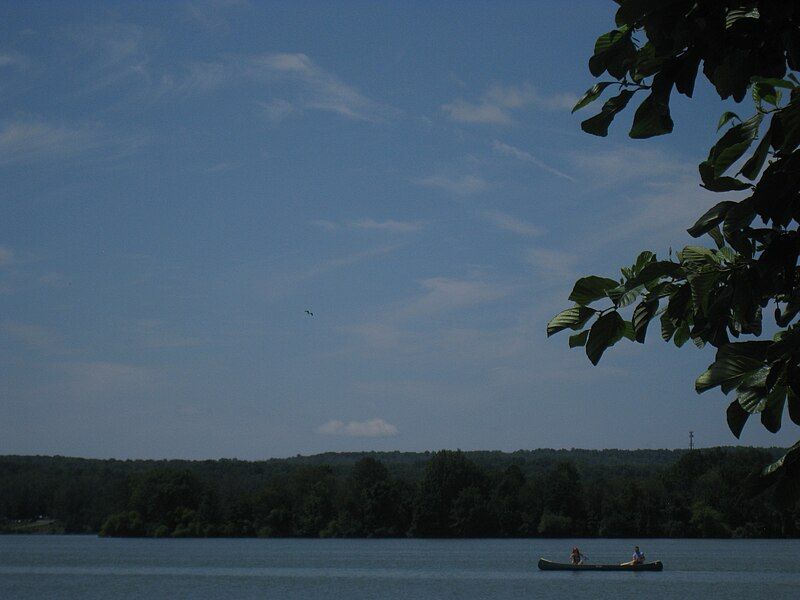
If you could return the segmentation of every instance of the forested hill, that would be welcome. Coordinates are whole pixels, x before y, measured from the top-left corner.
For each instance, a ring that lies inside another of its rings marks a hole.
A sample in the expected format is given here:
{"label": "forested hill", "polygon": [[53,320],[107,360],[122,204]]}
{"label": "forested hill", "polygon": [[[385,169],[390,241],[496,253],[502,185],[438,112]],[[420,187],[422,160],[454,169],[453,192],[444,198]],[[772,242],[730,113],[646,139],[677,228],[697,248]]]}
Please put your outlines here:
{"label": "forested hill", "polygon": [[767,497],[741,498],[741,480],[780,454],[780,449],[716,448],[700,450],[536,450],[512,452],[478,451],[331,453],[261,461],[222,460],[109,460],[32,456],[0,456],[0,531],[57,531],[127,535],[178,536],[344,536],[496,537],[577,535],[588,536],[772,536],[795,535],[800,517],[798,507],[773,507]]}

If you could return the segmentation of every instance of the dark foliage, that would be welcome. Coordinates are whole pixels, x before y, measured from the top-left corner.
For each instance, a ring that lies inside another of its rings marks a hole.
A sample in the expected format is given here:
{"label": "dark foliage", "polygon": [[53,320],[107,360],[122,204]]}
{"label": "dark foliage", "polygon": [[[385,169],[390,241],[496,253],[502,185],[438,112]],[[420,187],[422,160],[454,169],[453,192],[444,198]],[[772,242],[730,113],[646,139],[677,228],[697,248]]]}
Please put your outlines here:
{"label": "dark foliage", "polygon": [[0,457],[0,531],[62,531],[116,536],[191,537],[228,536],[297,537],[425,537],[654,536],[743,537],[796,536],[800,507],[773,506],[768,498],[752,499],[741,495],[740,481],[777,456],[777,451],[758,449],[714,449],[698,451],[569,451],[471,452],[330,454],[259,462],[230,460],[208,461],[139,461],[93,460],[56,457]]}

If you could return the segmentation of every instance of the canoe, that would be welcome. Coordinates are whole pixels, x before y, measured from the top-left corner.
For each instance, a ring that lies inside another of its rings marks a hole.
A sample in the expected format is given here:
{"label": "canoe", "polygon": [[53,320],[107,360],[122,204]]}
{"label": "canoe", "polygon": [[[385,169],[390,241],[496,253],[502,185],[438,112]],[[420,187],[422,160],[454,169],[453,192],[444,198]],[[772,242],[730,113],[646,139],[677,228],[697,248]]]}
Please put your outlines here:
{"label": "canoe", "polygon": [[663,571],[663,565],[661,561],[648,562],[637,565],[605,564],[582,564],[576,565],[569,563],[558,563],[539,558],[538,567],[541,570],[573,571]]}

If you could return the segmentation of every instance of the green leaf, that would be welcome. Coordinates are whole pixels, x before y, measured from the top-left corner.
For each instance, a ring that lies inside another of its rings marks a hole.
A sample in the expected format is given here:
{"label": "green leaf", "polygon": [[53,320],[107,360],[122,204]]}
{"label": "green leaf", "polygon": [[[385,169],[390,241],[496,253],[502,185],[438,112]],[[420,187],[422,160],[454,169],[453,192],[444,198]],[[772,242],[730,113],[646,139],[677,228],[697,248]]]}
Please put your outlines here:
{"label": "green leaf", "polygon": [[690,337],[690,331],[688,326],[686,323],[682,323],[675,331],[673,341],[676,347],[682,347]]}
{"label": "green leaf", "polygon": [[800,97],[794,99],[786,106],[777,113],[774,118],[779,119],[783,134],[783,140],[779,149],[785,153],[792,152],[800,143]]}
{"label": "green leaf", "polygon": [[640,273],[642,269],[650,263],[655,261],[656,257],[654,253],[650,251],[642,251],[637,257],[632,269],[633,273],[636,274]]}
{"label": "green leaf", "polygon": [[713,167],[714,178],[718,178],[735,162],[741,157],[754,140],[758,132],[763,116],[759,112],[749,119],[729,129],[710,151],[708,161]]}
{"label": "green leaf", "polygon": [[761,473],[762,477],[768,477],[778,473],[790,465],[796,463],[800,458],[800,442],[797,442],[778,460],[764,468]]}
{"label": "green leaf", "polygon": [[696,392],[700,393],[724,384],[739,384],[745,377],[761,368],[767,350],[773,342],[740,342],[727,344],[718,349],[715,361],[709,366],[708,370],[699,376],[695,383]]}
{"label": "green leaf", "polygon": [[634,139],[644,139],[656,136],[672,133],[674,125],[670,115],[669,104],[662,96],[652,92],[640,105],[635,113],[632,127],[628,135]]}
{"label": "green leaf", "polygon": [[571,111],[573,113],[589,104],[597,99],[608,86],[618,82],[599,82],[587,90],[584,95],[580,98]]}
{"label": "green leaf", "polygon": [[623,90],[620,94],[609,99],[603,106],[600,113],[582,122],[581,125],[582,130],[593,135],[604,137],[608,135],[608,129],[616,114],[625,108],[625,107],[635,92],[628,90]]}
{"label": "green leaf", "polygon": [[655,261],[649,263],[633,278],[625,284],[629,288],[649,283],[662,277],[677,277],[683,274],[683,268],[680,264],[669,261]]}
{"label": "green leaf", "polygon": [[580,305],[585,306],[594,301],[607,296],[606,292],[611,289],[616,288],[619,284],[617,281],[607,278],[595,276],[589,276],[580,279],[576,282],[568,300],[575,302]]}
{"label": "green leaf", "polygon": [[552,335],[567,328],[575,330],[582,328],[596,311],[594,309],[583,306],[577,306],[565,310],[556,315],[547,325],[547,338]]}
{"label": "green leaf", "polygon": [[745,177],[750,180],[755,180],[762,168],[768,154],[772,137],[771,133],[772,129],[770,128],[761,140],[752,156],[748,159],[739,172]]}
{"label": "green leaf", "polygon": [[594,54],[589,61],[589,70],[594,76],[598,76],[606,70],[617,79],[622,79],[627,69],[627,64],[636,51],[631,39],[632,33],[626,24],[598,37],[594,49]]}
{"label": "green leaf", "polygon": [[764,409],[767,400],[766,379],[768,375],[768,370],[764,368],[761,368],[748,374],[740,380],[735,382],[727,382],[722,385],[722,391],[726,393],[735,386],[737,390],[737,401],[743,409],[750,414],[759,413]]}
{"label": "green leaf", "polygon": [[741,119],[736,113],[729,111],[725,111],[721,116],[718,122],[717,131],[720,129],[727,123],[733,119],[738,119],[741,123]]}
{"label": "green leaf", "polygon": [[[788,89],[793,89],[798,86],[792,81],[788,81],[784,79],[774,78],[768,78],[756,76],[751,77],[751,82],[754,84],[760,83],[769,85],[773,87]],[[792,77],[792,74],[789,74],[789,77]]]}
{"label": "green leaf", "polygon": [[755,83],[752,87],[752,96],[755,104],[761,107],[761,102],[765,101],[773,106],[777,106],[780,99],[780,92],[776,90],[774,86],[764,83]]}
{"label": "green leaf", "polygon": [[572,348],[585,346],[589,334],[589,330],[585,330],[581,332],[570,336],[569,337],[569,348]]}
{"label": "green leaf", "polygon": [[618,285],[617,287],[607,291],[607,295],[612,301],[616,307],[621,308],[629,305],[635,301],[643,290],[645,286],[637,286],[633,288],[626,284],[627,285]]}
{"label": "green leaf", "polygon": [[756,215],[751,198],[738,203],[729,210],[726,215],[723,224],[723,234],[726,240],[735,248],[740,252],[744,253],[743,250],[737,247],[738,233],[749,227]]}
{"label": "green leaf", "polygon": [[718,249],[717,254],[720,259],[731,263],[735,262],[737,256],[735,251],[729,247],[725,246]]}
{"label": "green leaf", "polygon": [[715,192],[740,191],[745,190],[751,187],[751,185],[745,182],[743,182],[733,177],[726,176],[703,182],[702,187],[710,191]]}
{"label": "green leaf", "polygon": [[628,25],[623,25],[623,26],[603,34],[597,38],[594,48],[594,55],[601,55],[611,50],[622,40],[629,30]]}
{"label": "green leaf", "polygon": [[597,365],[604,351],[621,339],[625,329],[625,322],[617,311],[612,311],[600,317],[591,327],[586,346],[586,354],[592,364]]}
{"label": "green leaf", "polygon": [[781,426],[782,415],[786,399],[786,387],[781,385],[776,385],[768,395],[766,399],[765,405],[761,413],[761,421],[765,428],[772,433],[776,433],[780,430]]}
{"label": "green leaf", "polygon": [[666,342],[670,341],[677,328],[673,320],[666,315],[667,314],[662,314],[660,319],[661,329],[661,333],[662,339]]}
{"label": "green leaf", "polygon": [[648,325],[651,320],[655,315],[658,309],[659,304],[658,300],[651,300],[649,301],[643,301],[635,308],[632,316],[632,320],[635,336],[635,342],[644,343]]}
{"label": "green leaf", "polygon": [[624,321],[623,336],[627,339],[631,341],[635,341],[635,333],[634,328],[632,323],[628,321]]}
{"label": "green leaf", "polygon": [[713,265],[717,264],[717,259],[713,250],[704,247],[692,246],[687,246],[677,254],[682,265],[692,268],[696,268],[705,265]]}
{"label": "green leaf", "polygon": [[720,277],[720,273],[715,270],[704,270],[693,272],[687,275],[687,279],[691,287],[693,301],[696,306],[701,308],[704,313],[708,311],[709,295],[715,288]]}
{"label": "green leaf", "polygon": [[742,408],[738,400],[734,400],[728,407],[726,413],[728,426],[734,436],[738,439],[750,414]]}
{"label": "green leaf", "polygon": [[790,418],[795,424],[800,425],[800,397],[797,396],[791,388],[789,388],[787,393],[788,411]]}
{"label": "green leaf", "polygon": [[687,230],[692,237],[696,238],[708,232],[721,223],[724,219],[728,211],[737,202],[729,201],[723,201],[714,206],[698,219],[692,227]]}
{"label": "green leaf", "polygon": [[742,8],[736,8],[729,10],[726,16],[725,23],[726,29],[731,28],[743,19],[756,20],[760,18],[760,13],[756,7],[746,7]]}
{"label": "green leaf", "polygon": [[717,226],[708,231],[708,235],[713,239],[718,249],[722,249],[725,245],[725,241],[719,227]]}

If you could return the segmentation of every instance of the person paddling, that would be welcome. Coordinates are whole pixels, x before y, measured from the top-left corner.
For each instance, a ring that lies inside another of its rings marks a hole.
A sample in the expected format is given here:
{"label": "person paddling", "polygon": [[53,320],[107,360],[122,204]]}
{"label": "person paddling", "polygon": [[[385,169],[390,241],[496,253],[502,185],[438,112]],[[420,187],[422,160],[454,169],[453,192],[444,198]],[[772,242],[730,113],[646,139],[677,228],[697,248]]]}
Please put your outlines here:
{"label": "person paddling", "polygon": [[582,564],[587,557],[581,553],[577,547],[573,547],[570,556],[570,560],[571,564],[576,565]]}
{"label": "person paddling", "polygon": [[634,566],[642,564],[645,562],[645,555],[641,552],[639,547],[635,545],[633,555],[631,561],[621,564],[627,566]]}

